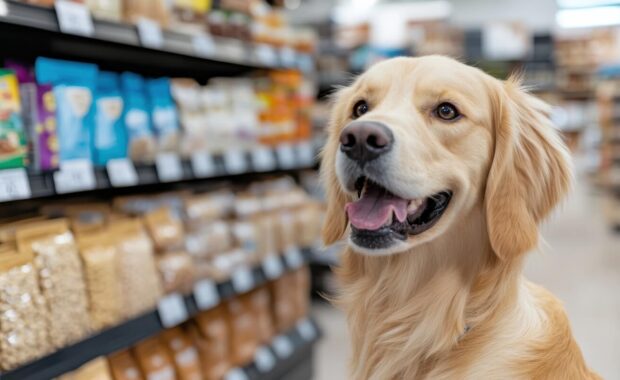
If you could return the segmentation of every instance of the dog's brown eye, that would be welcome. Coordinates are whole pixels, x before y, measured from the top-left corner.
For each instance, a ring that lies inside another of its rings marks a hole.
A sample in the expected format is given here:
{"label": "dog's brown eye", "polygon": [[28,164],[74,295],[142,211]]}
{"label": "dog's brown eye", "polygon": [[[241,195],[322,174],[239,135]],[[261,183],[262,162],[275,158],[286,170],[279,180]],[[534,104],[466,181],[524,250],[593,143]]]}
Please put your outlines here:
{"label": "dog's brown eye", "polygon": [[438,117],[444,120],[450,121],[454,120],[460,116],[459,112],[458,111],[455,106],[450,103],[442,103],[436,108],[435,112]]}
{"label": "dog's brown eye", "polygon": [[362,116],[364,114],[368,112],[369,108],[369,107],[366,101],[362,100],[361,100],[357,102],[353,108],[353,116],[354,118],[358,118]]}

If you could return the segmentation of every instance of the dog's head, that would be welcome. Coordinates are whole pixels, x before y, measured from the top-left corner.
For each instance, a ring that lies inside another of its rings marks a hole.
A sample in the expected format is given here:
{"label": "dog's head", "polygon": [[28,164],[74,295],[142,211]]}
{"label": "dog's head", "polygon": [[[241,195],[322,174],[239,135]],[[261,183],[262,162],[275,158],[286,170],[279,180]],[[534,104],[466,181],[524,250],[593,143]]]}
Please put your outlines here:
{"label": "dog's head", "polygon": [[396,58],[375,65],[348,87],[337,92],[329,130],[329,137],[323,153],[322,175],[327,187],[328,213],[324,227],[324,240],[328,244],[340,239],[349,231],[349,241],[354,251],[371,255],[384,255],[402,252],[436,239],[456,225],[468,222],[469,213],[477,206],[484,212],[490,245],[500,258],[513,257],[534,247],[538,238],[538,224],[566,192],[570,181],[569,159],[564,146],[549,121],[547,105],[521,90],[516,80],[499,81],[476,69],[445,57],[432,56],[419,58]]}

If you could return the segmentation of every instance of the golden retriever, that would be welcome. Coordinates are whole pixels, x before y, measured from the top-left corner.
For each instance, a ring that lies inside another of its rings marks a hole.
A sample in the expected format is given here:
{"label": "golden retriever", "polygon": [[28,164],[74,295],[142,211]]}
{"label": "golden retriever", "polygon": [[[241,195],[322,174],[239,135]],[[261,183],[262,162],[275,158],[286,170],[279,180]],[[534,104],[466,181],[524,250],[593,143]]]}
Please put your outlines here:
{"label": "golden retriever", "polygon": [[538,245],[538,225],[567,193],[571,180],[570,159],[562,141],[550,123],[548,105],[521,90],[518,78],[502,81],[447,57],[430,56],[418,58],[395,58],[375,65],[348,87],[337,91],[322,163],[322,177],[326,185],[328,208],[323,234],[326,245],[347,237],[348,245],[338,272],[343,291],[337,300],[347,313],[353,350],[349,376],[354,380],[431,379],[435,380],[486,379],[599,379],[585,364],[560,302],[544,289],[525,280],[521,274],[525,253]]}

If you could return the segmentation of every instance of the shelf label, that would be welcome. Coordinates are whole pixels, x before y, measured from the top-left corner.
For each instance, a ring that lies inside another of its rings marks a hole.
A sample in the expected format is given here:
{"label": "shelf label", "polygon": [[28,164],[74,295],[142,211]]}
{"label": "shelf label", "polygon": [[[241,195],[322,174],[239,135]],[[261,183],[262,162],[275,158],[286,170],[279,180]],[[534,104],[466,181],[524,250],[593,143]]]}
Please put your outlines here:
{"label": "shelf label", "polygon": [[295,66],[297,61],[296,57],[296,53],[292,48],[288,47],[284,47],[280,49],[280,58],[283,66],[290,67],[291,67]]}
{"label": "shelf label", "polygon": [[254,287],[254,279],[252,271],[247,267],[240,267],[233,272],[231,278],[232,284],[235,292],[239,294],[244,293],[250,290]]}
{"label": "shelf label", "polygon": [[281,335],[274,338],[272,345],[275,352],[278,357],[282,359],[285,359],[291,356],[294,350],[293,344],[289,338],[289,336]]}
{"label": "shelf label", "polygon": [[160,299],[158,303],[158,311],[162,325],[166,328],[174,327],[184,322],[188,319],[188,312],[182,295],[178,293],[173,293]]}
{"label": "shelf label", "polygon": [[267,44],[257,44],[255,50],[255,54],[259,62],[267,66],[278,66],[278,59],[275,48]]}
{"label": "shelf label", "polygon": [[121,158],[119,159],[112,159],[107,162],[107,171],[110,182],[113,187],[125,187],[138,185],[139,179],[134,165],[128,158]]}
{"label": "shelf label", "polygon": [[249,378],[247,374],[242,369],[238,368],[233,368],[229,370],[224,378],[224,380],[249,380]]}
{"label": "shelf label", "polygon": [[267,347],[261,346],[256,351],[254,358],[254,362],[259,372],[264,373],[268,372],[274,368],[276,363],[276,359],[271,351]]}
{"label": "shelf label", "polygon": [[226,171],[230,174],[239,174],[247,172],[247,162],[243,151],[235,149],[225,151],[224,158],[224,164]]}
{"label": "shelf label", "polygon": [[204,178],[213,177],[217,175],[216,166],[212,156],[208,152],[205,151],[201,152],[196,152],[192,154],[191,159],[192,170],[193,170],[195,176],[199,178]]}
{"label": "shelf label", "polygon": [[192,43],[195,54],[200,57],[207,58],[213,56],[216,52],[216,46],[210,34],[203,33],[196,36],[192,38]]}
{"label": "shelf label", "polygon": [[260,146],[251,151],[251,153],[253,166],[256,171],[261,172],[271,171],[276,168],[276,164],[275,157],[272,150],[269,148],[264,146]]}
{"label": "shelf label", "polygon": [[280,168],[285,169],[291,169],[296,168],[297,164],[294,152],[292,145],[288,144],[282,144],[276,147],[276,152]]}
{"label": "shelf label", "polygon": [[156,166],[159,180],[162,182],[172,182],[179,181],[183,179],[183,171],[181,161],[177,154],[167,152],[169,153],[161,153],[157,155],[156,160]]}
{"label": "shelf label", "polygon": [[216,284],[213,281],[204,279],[199,281],[194,285],[194,289],[193,293],[197,305],[200,310],[206,310],[214,307],[220,303],[220,299]]}
{"label": "shelf label", "polygon": [[297,246],[293,246],[286,249],[285,254],[285,260],[288,267],[292,269],[297,269],[304,265],[304,259],[300,249]]}
{"label": "shelf label", "polygon": [[31,197],[31,191],[26,169],[22,168],[18,168],[14,169],[6,169],[0,171],[0,202],[23,199],[27,199]]}
{"label": "shelf label", "polygon": [[281,260],[279,256],[275,254],[269,254],[263,261],[262,265],[263,271],[268,280],[272,280],[280,277],[284,271],[284,268]]}
{"label": "shelf label", "polygon": [[59,170],[53,173],[54,182],[57,193],[62,194],[75,192],[92,190],[96,188],[96,182],[92,162],[87,159],[74,159],[76,160],[61,161]]}
{"label": "shelf label", "polygon": [[159,24],[153,20],[147,18],[141,17],[137,23],[137,27],[140,41],[143,46],[149,48],[155,49],[159,49],[163,48],[164,42],[163,34],[161,28]]}
{"label": "shelf label", "polygon": [[310,320],[306,318],[298,323],[296,327],[297,330],[299,334],[305,341],[310,342],[314,340],[317,336],[317,332],[314,326]]}
{"label": "shelf label", "polygon": [[301,142],[301,143],[297,144],[296,148],[297,154],[297,159],[300,166],[309,167],[313,166],[315,163],[315,153],[311,141]]}
{"label": "shelf label", "polygon": [[60,30],[64,33],[85,36],[92,36],[94,33],[94,24],[89,10],[86,5],[75,2],[62,0],[58,0],[54,3]]}

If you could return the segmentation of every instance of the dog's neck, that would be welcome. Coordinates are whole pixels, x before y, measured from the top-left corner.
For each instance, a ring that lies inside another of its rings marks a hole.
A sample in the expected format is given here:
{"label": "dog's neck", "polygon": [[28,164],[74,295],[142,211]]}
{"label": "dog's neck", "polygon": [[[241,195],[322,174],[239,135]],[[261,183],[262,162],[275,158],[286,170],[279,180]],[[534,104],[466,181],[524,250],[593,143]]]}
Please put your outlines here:
{"label": "dog's neck", "polygon": [[353,343],[352,374],[354,379],[372,379],[419,378],[440,354],[452,350],[457,344],[467,328],[474,330],[484,327],[485,323],[498,315],[497,310],[516,300],[515,296],[520,276],[513,263],[509,264],[499,261],[492,251],[487,235],[482,210],[476,209],[465,219],[468,223],[462,223],[431,243],[420,246],[401,254],[384,257],[370,257],[357,254],[348,249],[343,256],[343,263],[339,273],[343,288],[340,302],[347,314]]}

